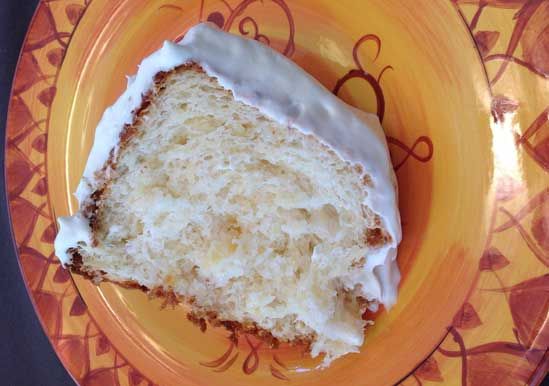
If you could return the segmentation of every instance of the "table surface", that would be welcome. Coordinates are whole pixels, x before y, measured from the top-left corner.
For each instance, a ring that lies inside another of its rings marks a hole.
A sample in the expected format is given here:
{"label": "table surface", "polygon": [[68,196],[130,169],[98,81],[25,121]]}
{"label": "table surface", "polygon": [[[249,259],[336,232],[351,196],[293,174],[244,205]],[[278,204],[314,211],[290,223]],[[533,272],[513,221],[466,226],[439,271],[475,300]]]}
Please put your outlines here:
{"label": "table surface", "polygon": [[[4,263],[0,272],[0,308],[3,312],[0,318],[0,340],[3,344],[0,354],[0,384],[8,386],[54,386],[74,385],[74,382],[66,372],[53,350],[38,321],[22,280],[10,233],[10,225],[7,211],[4,182],[0,186],[0,247],[3,252]],[[0,7],[0,113],[1,137],[4,138],[6,117],[12,78],[17,62],[19,51],[38,0],[0,0]],[[543,381],[543,386],[549,386],[549,376]],[[4,154],[4,143],[2,139],[0,152]],[[1,178],[4,179],[4,168],[1,167]]]}

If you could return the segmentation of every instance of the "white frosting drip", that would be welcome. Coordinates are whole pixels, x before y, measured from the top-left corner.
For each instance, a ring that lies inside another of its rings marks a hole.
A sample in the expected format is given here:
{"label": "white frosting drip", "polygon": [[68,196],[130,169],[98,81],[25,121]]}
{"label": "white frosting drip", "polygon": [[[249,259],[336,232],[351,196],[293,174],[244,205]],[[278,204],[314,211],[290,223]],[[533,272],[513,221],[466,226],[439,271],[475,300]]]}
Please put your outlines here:
{"label": "white frosting drip", "polygon": [[[211,24],[205,23],[191,28],[180,43],[165,42],[162,48],[145,59],[140,65],[136,76],[128,78],[128,87],[115,104],[106,110],[96,130],[94,142],[76,195],[81,206],[98,186],[94,173],[103,167],[112,149],[116,152],[120,133],[125,124],[132,124],[133,113],[140,105],[144,94],[152,88],[155,75],[159,72],[171,70],[183,64],[191,62],[197,63],[211,76],[216,77],[222,86],[232,91],[236,99],[258,108],[276,121],[315,135],[339,154],[343,159],[360,164],[371,178],[374,187],[366,187],[368,195],[365,204],[379,215],[392,239],[391,243],[369,254],[362,274],[370,286],[363,291],[389,307],[395,303],[400,275],[396,261],[397,247],[401,239],[401,228],[396,195],[396,181],[383,132],[377,117],[355,109],[340,100],[308,74],[284,56],[258,42],[223,32]],[[81,214],[72,217],[59,219],[60,230],[55,243],[55,252],[64,265],[71,261],[66,251],[80,242],[88,242],[91,238],[88,222]]]}
{"label": "white frosting drip", "polygon": [[73,216],[67,217],[58,217],[58,222],[60,230],[54,242],[54,247],[56,254],[64,266],[70,262],[70,257],[66,251],[70,248],[74,248],[83,243],[89,245],[92,239],[89,221],[79,212]]}

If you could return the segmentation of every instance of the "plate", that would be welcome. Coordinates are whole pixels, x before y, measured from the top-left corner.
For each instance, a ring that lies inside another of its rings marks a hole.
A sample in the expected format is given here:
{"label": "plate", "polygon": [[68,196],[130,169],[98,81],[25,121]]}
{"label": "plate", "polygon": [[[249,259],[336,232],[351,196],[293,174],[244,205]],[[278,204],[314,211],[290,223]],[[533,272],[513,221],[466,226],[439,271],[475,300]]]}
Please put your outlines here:
{"label": "plate", "polygon": [[[549,9],[548,1],[452,0],[430,1],[228,0],[61,0],[40,2],[25,41],[14,81],[9,111],[5,158],[12,228],[24,280],[46,334],[69,373],[81,385],[345,385],[437,384],[460,385],[518,385],[539,383],[548,368],[549,320]],[[75,212],[76,202],[72,196],[82,172],[101,113],[126,87],[126,75],[133,74],[142,58],[160,47],[164,39],[178,40],[193,24],[207,20],[231,32],[260,40],[287,55],[344,100],[360,108],[377,113],[385,128],[399,185],[404,238],[398,253],[403,276],[398,303],[392,310],[378,312],[360,353],[345,356],[324,370],[299,347],[268,348],[250,336],[242,336],[235,345],[223,329],[209,328],[203,333],[187,320],[185,307],[165,307],[160,300],[149,300],[145,294],[106,283],[96,286],[63,270],[54,254],[53,243],[57,230],[55,217]]]}

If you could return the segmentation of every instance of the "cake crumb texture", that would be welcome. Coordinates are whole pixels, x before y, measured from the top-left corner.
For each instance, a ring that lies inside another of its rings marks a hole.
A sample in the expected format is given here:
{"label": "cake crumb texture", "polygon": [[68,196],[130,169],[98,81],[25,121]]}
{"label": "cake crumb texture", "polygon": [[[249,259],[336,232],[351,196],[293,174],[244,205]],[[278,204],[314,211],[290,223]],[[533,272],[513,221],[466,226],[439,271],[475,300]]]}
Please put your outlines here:
{"label": "cake crumb texture", "polygon": [[196,65],[184,65],[172,71],[158,75],[153,89],[144,98],[141,108],[135,112],[134,122],[122,131],[120,149],[101,172],[102,186],[91,197],[84,212],[93,230],[93,242],[81,244],[70,253],[78,256],[78,270],[91,276],[121,283],[131,282],[188,299],[194,315],[215,315],[215,321],[230,321],[268,332],[276,341],[310,342],[311,354],[326,353],[325,363],[348,352],[356,352],[362,344],[365,322],[361,316],[368,305],[375,305],[379,300],[369,288],[377,280],[371,271],[364,269],[368,254],[391,241],[377,216],[364,204],[367,193],[363,186],[369,179],[360,170],[342,159],[316,137],[273,121],[255,108],[240,102]]}

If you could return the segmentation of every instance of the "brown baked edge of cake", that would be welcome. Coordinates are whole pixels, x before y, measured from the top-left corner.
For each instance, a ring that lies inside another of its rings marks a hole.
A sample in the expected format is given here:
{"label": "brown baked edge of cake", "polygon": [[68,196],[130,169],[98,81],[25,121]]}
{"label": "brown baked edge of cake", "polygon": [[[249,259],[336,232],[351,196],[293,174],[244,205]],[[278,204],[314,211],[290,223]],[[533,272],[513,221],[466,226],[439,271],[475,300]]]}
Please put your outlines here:
{"label": "brown baked edge of cake", "polygon": [[[80,275],[98,285],[103,282],[109,282],[128,289],[137,289],[147,294],[150,299],[162,299],[164,303],[159,307],[162,309],[169,306],[173,307],[184,304],[191,307],[191,311],[187,313],[187,319],[200,328],[201,332],[206,332],[208,323],[212,327],[223,327],[231,333],[230,337],[236,344],[240,334],[249,334],[262,341],[272,348],[277,348],[280,343],[286,343],[293,346],[300,345],[304,347],[308,351],[315,337],[314,335],[306,336],[301,336],[292,340],[281,340],[273,336],[269,330],[259,327],[256,323],[251,321],[243,322],[219,319],[215,311],[203,309],[195,304],[193,298],[187,298],[176,294],[173,290],[160,287],[156,287],[151,289],[132,280],[120,281],[116,281],[108,278],[106,272],[102,271],[91,271],[84,269],[83,260],[77,248],[73,248],[68,251],[73,261],[65,267],[73,273]],[[367,301],[363,303],[367,306]]]}
{"label": "brown baked edge of cake", "polygon": [[[258,326],[255,322],[242,322],[227,320],[220,320],[215,311],[205,310],[193,304],[193,299],[185,299],[174,292],[160,287],[150,289],[134,281],[115,281],[106,277],[107,272],[91,272],[84,269],[83,259],[76,247],[68,251],[72,262],[66,266],[74,273],[78,274],[98,284],[102,282],[112,282],[125,288],[138,289],[148,294],[150,298],[159,298],[165,300],[161,307],[172,306],[184,303],[190,306],[191,310],[186,317],[204,332],[207,328],[207,323],[214,327],[224,326],[230,333],[233,339],[237,340],[239,334],[250,334],[263,341],[272,347],[276,347],[281,343],[287,343],[291,345],[303,345],[308,351],[314,339],[314,335],[299,337],[293,340],[282,342],[273,336],[271,332]],[[116,170],[117,165],[116,159],[138,133],[142,118],[151,104],[154,97],[161,93],[169,76],[180,71],[192,70],[204,73],[203,69],[195,63],[187,63],[167,72],[160,72],[154,76],[153,88],[143,95],[141,104],[135,111],[132,123],[125,126],[120,134],[119,150],[117,155],[112,149],[107,161],[101,170],[96,172],[96,177],[101,182],[100,187],[91,194],[89,200],[84,203],[82,213],[88,219],[92,234],[92,244],[96,245],[95,233],[100,226],[99,212],[102,199],[112,180],[101,177],[105,175],[109,175],[108,170]],[[379,228],[368,229],[364,236],[367,244],[374,247],[383,245],[390,241],[390,236],[381,227],[380,219],[376,215],[376,224]],[[364,312],[368,307],[369,301],[360,297],[356,298]],[[365,265],[365,257],[354,265],[358,267]],[[364,184],[368,185],[372,183],[365,177]],[[363,172],[359,164],[357,165],[359,172]],[[227,90],[232,95],[231,91]]]}

